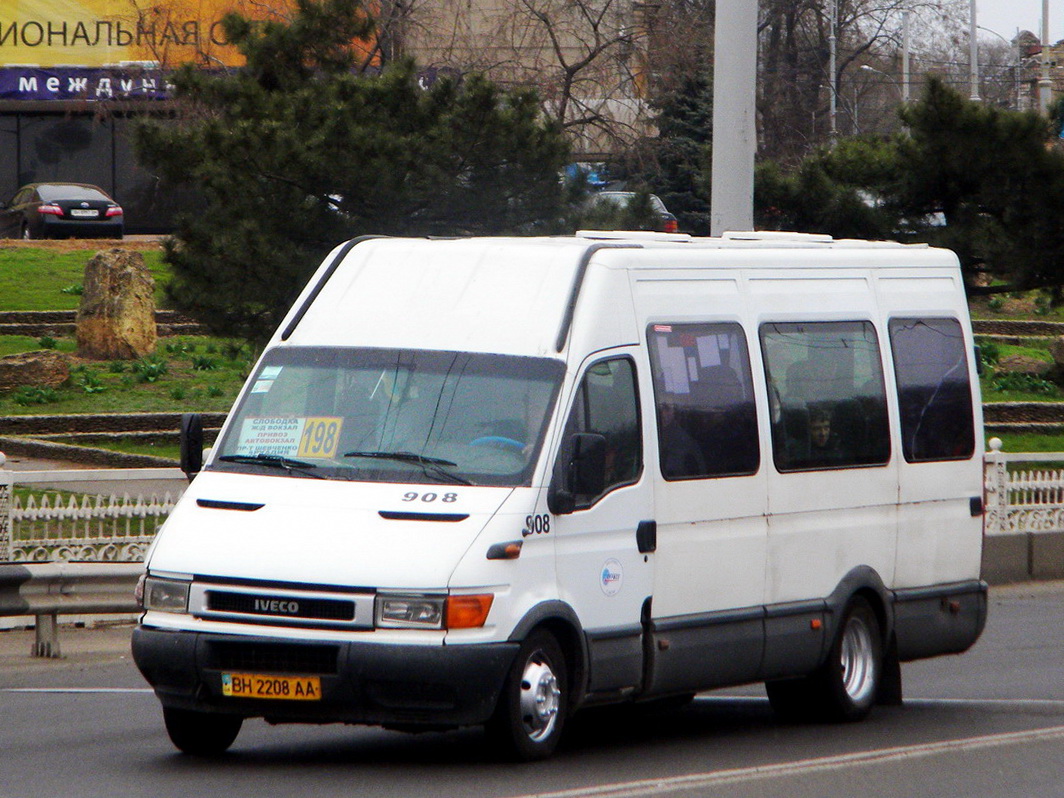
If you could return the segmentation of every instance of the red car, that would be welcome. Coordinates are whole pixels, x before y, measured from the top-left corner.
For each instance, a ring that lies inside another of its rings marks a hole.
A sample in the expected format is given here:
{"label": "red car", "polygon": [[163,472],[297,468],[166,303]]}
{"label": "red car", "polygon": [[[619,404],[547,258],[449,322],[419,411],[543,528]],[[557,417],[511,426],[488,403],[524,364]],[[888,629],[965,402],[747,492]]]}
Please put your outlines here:
{"label": "red car", "polygon": [[88,238],[97,237],[121,239],[124,234],[124,216],[122,207],[97,186],[78,183],[34,183],[20,188],[9,202],[0,204],[0,237],[29,239],[50,238]]}

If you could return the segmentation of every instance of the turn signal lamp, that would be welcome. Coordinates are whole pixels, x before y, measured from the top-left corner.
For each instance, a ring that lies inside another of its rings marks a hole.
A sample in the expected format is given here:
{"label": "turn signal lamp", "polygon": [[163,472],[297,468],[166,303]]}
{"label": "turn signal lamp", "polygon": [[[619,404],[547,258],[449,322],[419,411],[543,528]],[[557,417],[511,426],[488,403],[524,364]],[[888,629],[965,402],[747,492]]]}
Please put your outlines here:
{"label": "turn signal lamp", "polygon": [[472,628],[478,628],[484,625],[493,602],[493,594],[481,594],[479,595],[453,595],[448,597],[446,609],[446,625],[449,629]]}

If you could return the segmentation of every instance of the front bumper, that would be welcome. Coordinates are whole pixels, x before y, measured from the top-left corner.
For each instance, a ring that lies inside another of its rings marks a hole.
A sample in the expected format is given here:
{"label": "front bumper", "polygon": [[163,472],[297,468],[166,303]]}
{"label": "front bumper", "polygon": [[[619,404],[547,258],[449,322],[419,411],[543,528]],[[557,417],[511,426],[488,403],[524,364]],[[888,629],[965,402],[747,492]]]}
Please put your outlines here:
{"label": "front bumper", "polygon": [[[154,629],[141,626],[133,631],[132,646],[134,660],[164,706],[187,710],[235,714],[247,717],[263,717],[272,722],[341,722],[377,725],[444,727],[473,725],[485,722],[493,713],[507,672],[518,650],[516,642],[451,646],[399,645],[341,641],[320,642],[271,637],[252,637]],[[323,699],[311,702],[224,697],[222,690],[222,674],[228,672],[320,676]]]}

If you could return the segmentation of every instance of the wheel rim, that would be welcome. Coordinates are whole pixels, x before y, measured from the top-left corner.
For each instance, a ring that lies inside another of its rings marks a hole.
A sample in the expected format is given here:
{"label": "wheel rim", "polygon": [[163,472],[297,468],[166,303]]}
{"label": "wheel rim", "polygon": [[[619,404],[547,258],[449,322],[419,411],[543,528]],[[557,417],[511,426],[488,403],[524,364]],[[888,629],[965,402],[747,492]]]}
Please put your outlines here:
{"label": "wheel rim", "polygon": [[843,688],[853,703],[860,704],[867,700],[875,687],[875,649],[869,627],[861,617],[852,616],[846,625],[840,649]]}
{"label": "wheel rim", "polygon": [[526,664],[522,677],[520,688],[520,706],[523,728],[530,739],[536,743],[549,737],[557,724],[561,693],[557,678],[553,672],[549,662],[540,654],[535,654]]}

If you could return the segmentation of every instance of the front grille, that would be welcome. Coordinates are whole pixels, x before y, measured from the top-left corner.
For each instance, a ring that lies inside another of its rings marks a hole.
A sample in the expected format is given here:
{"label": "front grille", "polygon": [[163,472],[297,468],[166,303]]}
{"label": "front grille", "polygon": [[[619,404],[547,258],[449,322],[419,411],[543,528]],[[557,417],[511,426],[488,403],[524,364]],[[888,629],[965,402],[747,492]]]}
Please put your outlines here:
{"label": "front grille", "polygon": [[285,618],[295,618],[347,622],[355,619],[355,602],[350,600],[337,600],[316,598],[294,597],[290,595],[276,596],[259,594],[237,593],[209,590],[207,594],[207,609],[214,612],[222,612]]}
{"label": "front grille", "polygon": [[209,641],[207,645],[208,667],[219,670],[230,671],[272,673],[315,674],[336,674],[339,650],[336,645],[219,641]]}

